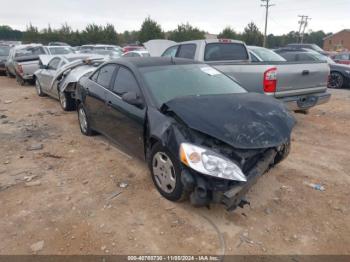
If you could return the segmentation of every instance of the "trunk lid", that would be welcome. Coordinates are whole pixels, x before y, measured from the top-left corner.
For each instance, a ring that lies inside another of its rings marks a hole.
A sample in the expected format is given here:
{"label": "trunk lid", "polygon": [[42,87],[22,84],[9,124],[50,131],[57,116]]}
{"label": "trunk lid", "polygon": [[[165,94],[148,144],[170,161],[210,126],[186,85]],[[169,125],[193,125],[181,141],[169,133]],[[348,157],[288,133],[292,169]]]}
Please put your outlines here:
{"label": "trunk lid", "polygon": [[275,96],[277,97],[307,94],[326,91],[327,87],[328,77],[330,71],[329,67],[327,63],[311,63],[290,63],[280,64],[276,65],[277,69],[277,86]]}

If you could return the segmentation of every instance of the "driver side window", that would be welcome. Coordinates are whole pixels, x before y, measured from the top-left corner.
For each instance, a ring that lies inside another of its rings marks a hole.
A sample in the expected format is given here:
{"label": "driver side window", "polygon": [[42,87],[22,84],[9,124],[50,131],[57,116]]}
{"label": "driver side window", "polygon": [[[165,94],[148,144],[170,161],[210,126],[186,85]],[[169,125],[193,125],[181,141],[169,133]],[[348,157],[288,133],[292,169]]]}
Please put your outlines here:
{"label": "driver side window", "polygon": [[48,69],[51,70],[57,70],[58,66],[60,62],[60,58],[55,58],[51,60],[48,65]]}
{"label": "driver side window", "polygon": [[140,95],[140,92],[138,84],[132,72],[126,68],[124,67],[120,67],[120,69],[119,69],[114,83],[113,90],[114,93],[120,96],[128,92],[134,92],[138,95]]}

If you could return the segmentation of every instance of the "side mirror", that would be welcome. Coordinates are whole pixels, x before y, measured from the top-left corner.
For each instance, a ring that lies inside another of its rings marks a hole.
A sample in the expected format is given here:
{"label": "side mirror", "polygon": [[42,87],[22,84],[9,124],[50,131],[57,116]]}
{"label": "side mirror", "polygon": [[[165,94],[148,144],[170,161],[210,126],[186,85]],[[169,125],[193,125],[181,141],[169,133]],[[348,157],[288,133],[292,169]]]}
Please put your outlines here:
{"label": "side mirror", "polygon": [[48,69],[48,66],[43,64],[40,64],[40,69]]}
{"label": "side mirror", "polygon": [[140,108],[143,108],[144,105],[142,100],[138,94],[134,92],[127,92],[122,95],[122,100],[129,104],[133,105]]}

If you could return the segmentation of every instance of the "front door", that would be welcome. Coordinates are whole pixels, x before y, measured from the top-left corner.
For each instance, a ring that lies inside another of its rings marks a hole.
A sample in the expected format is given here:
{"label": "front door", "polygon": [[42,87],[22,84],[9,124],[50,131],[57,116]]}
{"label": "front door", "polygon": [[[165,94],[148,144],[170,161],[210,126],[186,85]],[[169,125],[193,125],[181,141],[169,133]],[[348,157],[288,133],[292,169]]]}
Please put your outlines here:
{"label": "front door", "polygon": [[121,66],[118,71],[112,86],[112,91],[108,91],[106,94],[105,115],[105,127],[106,135],[112,139],[124,150],[129,153],[142,159],[144,158],[144,128],[145,114],[146,110],[144,106],[140,107],[127,103],[122,99],[122,95],[128,92],[135,92],[141,100],[143,100],[138,83],[132,72],[128,68]]}

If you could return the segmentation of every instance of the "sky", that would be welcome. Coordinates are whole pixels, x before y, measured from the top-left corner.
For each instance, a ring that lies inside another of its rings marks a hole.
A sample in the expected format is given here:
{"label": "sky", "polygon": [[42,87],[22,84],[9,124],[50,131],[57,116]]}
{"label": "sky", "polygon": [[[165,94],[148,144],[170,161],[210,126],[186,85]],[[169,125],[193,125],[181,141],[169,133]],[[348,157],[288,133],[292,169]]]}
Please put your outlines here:
{"label": "sky", "polygon": [[[238,32],[242,32],[245,26],[251,21],[255,22],[262,31],[264,30],[265,16],[265,8],[261,7],[261,0],[143,0],[133,0],[129,1],[111,0],[20,0],[12,1],[0,0],[0,25],[5,24],[20,30],[25,30],[27,25],[31,23],[41,29],[47,27],[49,23],[52,28],[57,28],[66,22],[74,29],[83,29],[88,23],[95,23],[103,25],[107,23],[113,24],[118,32],[126,30],[139,30],[143,20],[148,16],[157,21],[165,31],[172,30],[179,24],[188,22],[192,25],[212,34],[218,34],[225,26],[230,26]],[[268,32],[277,35],[298,30],[298,15],[307,15],[312,18],[309,23],[307,30],[323,30],[327,33],[340,31],[345,28],[350,29],[350,0],[269,0],[276,5],[270,8],[268,27]]]}

